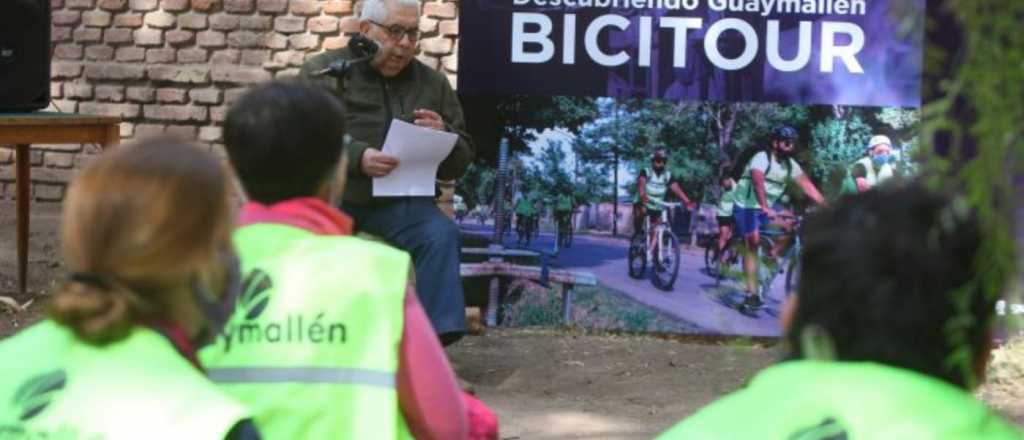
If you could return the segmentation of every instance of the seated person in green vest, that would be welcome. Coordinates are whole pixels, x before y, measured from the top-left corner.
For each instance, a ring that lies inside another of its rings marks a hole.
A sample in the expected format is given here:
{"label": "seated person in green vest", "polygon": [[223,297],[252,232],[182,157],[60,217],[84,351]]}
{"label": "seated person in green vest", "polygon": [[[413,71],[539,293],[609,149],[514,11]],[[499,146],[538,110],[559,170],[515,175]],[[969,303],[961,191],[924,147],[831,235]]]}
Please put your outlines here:
{"label": "seated person in green vest", "polygon": [[0,343],[4,372],[0,377],[0,438],[202,439],[260,439],[250,419],[250,411],[207,379],[195,354],[197,348],[211,341],[220,331],[240,288],[230,238],[232,221],[227,196],[226,180],[219,160],[197,148],[169,139],[153,139],[107,152],[73,179],[63,207],[61,246],[70,277],[51,300],[49,318]]}
{"label": "seated person in green vest", "polygon": [[343,192],[346,176],[345,131],[336,121],[344,119],[340,102],[320,88],[294,83],[273,82],[249,90],[229,110],[224,127],[227,156],[251,202],[243,205],[233,238],[241,260],[244,286],[238,309],[215,344],[200,352],[213,380],[252,409],[257,426],[269,439],[333,439],[464,438],[467,431],[466,405],[444,353],[410,281],[412,269],[409,255],[397,249],[351,236],[353,221],[334,205]]}
{"label": "seated person in green vest", "polygon": [[[991,240],[997,231],[984,230],[962,200],[953,200],[917,185],[893,186],[848,198],[809,220],[804,229],[805,241],[798,295],[792,296],[783,313],[784,339],[788,359],[757,374],[746,387],[709,405],[662,435],[661,439],[848,439],[852,440],[899,439],[1023,439],[1024,435],[972,397],[971,390],[983,379],[992,341],[991,329],[997,297],[979,287],[985,283],[998,292],[1007,286],[1007,273],[989,277],[979,271],[983,240]],[[955,322],[962,331],[956,344],[948,331]],[[970,356],[951,362],[966,351]]]}
{"label": "seated person in green vest", "polygon": [[[814,184],[793,157],[796,151],[798,135],[794,127],[782,126],[772,132],[770,149],[754,154],[746,166],[735,189],[733,209],[736,233],[745,238],[746,248],[744,255],[744,271],[746,275],[746,290],[747,296],[741,307],[749,309],[756,309],[764,305],[757,288],[757,274],[758,264],[757,251],[760,241],[760,228],[776,218],[781,210],[779,203],[785,194],[786,186],[791,182],[795,182],[806,195],[820,205],[824,204],[825,200]],[[773,254],[778,256],[788,243],[788,239],[784,237],[779,240]]]}
{"label": "seated person in green vest", "polygon": [[648,253],[653,249],[656,227],[660,224],[666,196],[669,189],[686,205],[687,209],[692,209],[696,206],[685,193],[682,189],[678,180],[674,179],[671,173],[667,168],[667,152],[660,149],[655,151],[652,157],[651,167],[642,169],[638,177],[638,196],[650,221],[650,227],[648,231]]}
{"label": "seated person in green vest", "polygon": [[866,152],[866,156],[860,159],[851,166],[850,174],[856,185],[856,192],[863,192],[896,176],[896,166],[892,151],[891,143],[888,137],[883,135],[876,135],[871,138]]}
{"label": "seated person in green vest", "polygon": [[536,214],[533,200],[524,193],[523,192],[518,199],[515,206],[516,224],[516,229],[519,241],[523,241],[528,230],[528,228],[533,226],[533,218]]}
{"label": "seated person in green vest", "polygon": [[735,223],[733,215],[735,192],[735,183],[733,179],[726,174],[719,180],[722,188],[722,194],[716,207],[716,215],[719,232],[717,247],[718,251],[717,253],[718,263],[721,264],[725,248],[732,236]]}

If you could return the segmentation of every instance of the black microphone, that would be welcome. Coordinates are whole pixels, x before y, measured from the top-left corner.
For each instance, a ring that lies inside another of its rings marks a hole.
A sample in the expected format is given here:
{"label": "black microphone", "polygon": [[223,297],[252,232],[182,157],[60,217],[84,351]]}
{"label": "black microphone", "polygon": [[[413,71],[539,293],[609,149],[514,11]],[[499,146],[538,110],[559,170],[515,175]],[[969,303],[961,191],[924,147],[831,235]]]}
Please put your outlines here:
{"label": "black microphone", "polygon": [[343,59],[330,63],[326,68],[313,72],[313,76],[330,76],[336,78],[343,78],[351,69],[356,64],[367,62],[377,54],[379,47],[376,43],[361,34],[355,34],[349,42],[348,47],[356,57],[352,59]]}

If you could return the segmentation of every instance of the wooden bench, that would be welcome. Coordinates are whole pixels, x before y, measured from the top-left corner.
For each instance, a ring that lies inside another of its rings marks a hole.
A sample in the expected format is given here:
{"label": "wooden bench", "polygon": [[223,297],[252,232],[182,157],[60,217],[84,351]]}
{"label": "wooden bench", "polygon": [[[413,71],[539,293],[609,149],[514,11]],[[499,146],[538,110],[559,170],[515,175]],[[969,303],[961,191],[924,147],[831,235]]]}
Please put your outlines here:
{"label": "wooden bench", "polygon": [[476,263],[460,263],[460,274],[462,278],[477,277],[490,277],[489,296],[485,320],[486,326],[495,326],[497,322],[497,308],[501,295],[499,277],[521,278],[530,279],[541,283],[554,282],[561,284],[562,288],[562,317],[564,325],[569,325],[571,321],[572,295],[574,287],[578,285],[597,286],[597,278],[592,272],[558,269],[552,269],[545,271],[543,267],[522,265],[503,261],[487,261]]}
{"label": "wooden bench", "polygon": [[[557,269],[545,269],[546,263],[540,252],[520,249],[506,249],[499,247],[465,247],[460,249],[463,257],[470,256],[486,260],[478,262],[460,262],[460,274],[461,278],[490,277],[488,303],[484,321],[486,326],[492,327],[497,324],[498,303],[503,295],[500,288],[500,277],[529,279],[545,285],[549,282],[559,283],[562,287],[561,295],[563,300],[562,311],[563,324],[569,325],[571,320],[572,298],[573,288],[578,285],[591,286],[597,285],[597,278],[592,272]],[[361,231],[357,236],[369,240],[387,243],[379,237]]]}

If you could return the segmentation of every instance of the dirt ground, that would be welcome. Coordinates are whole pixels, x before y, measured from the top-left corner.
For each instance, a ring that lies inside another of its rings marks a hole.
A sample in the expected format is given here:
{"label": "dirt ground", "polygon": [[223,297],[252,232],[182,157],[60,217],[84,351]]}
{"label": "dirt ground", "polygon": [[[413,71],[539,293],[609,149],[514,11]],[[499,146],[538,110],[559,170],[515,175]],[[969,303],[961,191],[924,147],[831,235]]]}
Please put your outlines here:
{"label": "dirt ground", "polygon": [[[758,370],[778,359],[778,348],[739,342],[719,343],[682,342],[651,337],[580,333],[550,328],[490,329],[484,335],[468,337],[447,351],[459,376],[472,385],[476,393],[499,413],[503,439],[648,439],[717,397],[738,388]],[[0,337],[10,335],[40,318],[45,308],[45,296],[35,295],[52,291],[65,274],[59,258],[58,237],[59,205],[34,205],[30,248],[29,297],[16,297],[16,256],[14,204],[0,201],[0,295],[12,296],[20,304],[32,301],[25,311],[14,312],[0,305]],[[996,352],[989,381],[978,395],[1018,423],[1024,426],[1024,341],[1018,340]]]}

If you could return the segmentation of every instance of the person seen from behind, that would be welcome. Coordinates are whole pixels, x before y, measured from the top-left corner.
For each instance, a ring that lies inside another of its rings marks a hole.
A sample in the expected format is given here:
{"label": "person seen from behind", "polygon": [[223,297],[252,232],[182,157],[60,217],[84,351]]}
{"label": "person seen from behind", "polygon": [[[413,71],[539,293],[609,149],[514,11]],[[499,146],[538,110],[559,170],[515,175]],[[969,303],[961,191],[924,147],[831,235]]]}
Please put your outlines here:
{"label": "person seen from behind", "polygon": [[[787,359],[758,373],[746,387],[707,406],[662,435],[660,439],[1022,439],[1024,435],[972,396],[973,388],[984,379],[991,347],[996,298],[982,289],[984,243],[998,232],[984,230],[963,200],[948,197],[916,184],[883,187],[847,198],[807,220],[798,295],[790,298],[782,318]],[[956,323],[962,330],[962,342],[954,342],[948,329]],[[1008,281],[1005,277],[986,287],[1001,291]],[[743,414],[744,423],[736,423],[736,414]],[[970,353],[967,358],[957,359],[959,353]]]}
{"label": "person seen from behind", "polygon": [[352,236],[353,220],[335,207],[345,187],[346,169],[344,114],[341,103],[321,88],[297,83],[274,82],[251,89],[229,109],[225,125],[227,156],[251,202],[244,205],[233,237],[241,259],[244,287],[237,309],[216,344],[201,352],[202,359],[210,365],[210,377],[252,409],[257,426],[270,439],[469,439],[468,411],[477,430],[483,424],[490,428],[482,438],[496,437],[496,419],[480,402],[461,392],[432,326],[416,297],[409,254],[398,249]]}
{"label": "person seen from behind", "polygon": [[226,196],[226,180],[219,161],[195,147],[162,137],[126,145],[101,156],[72,181],[63,207],[61,247],[70,276],[50,302],[49,318],[0,343],[0,358],[5,366],[0,379],[0,437],[25,438],[179,439],[260,439],[246,407],[214,386],[205,376],[195,352],[219,333],[239,291],[238,270],[230,239],[232,215]]}

